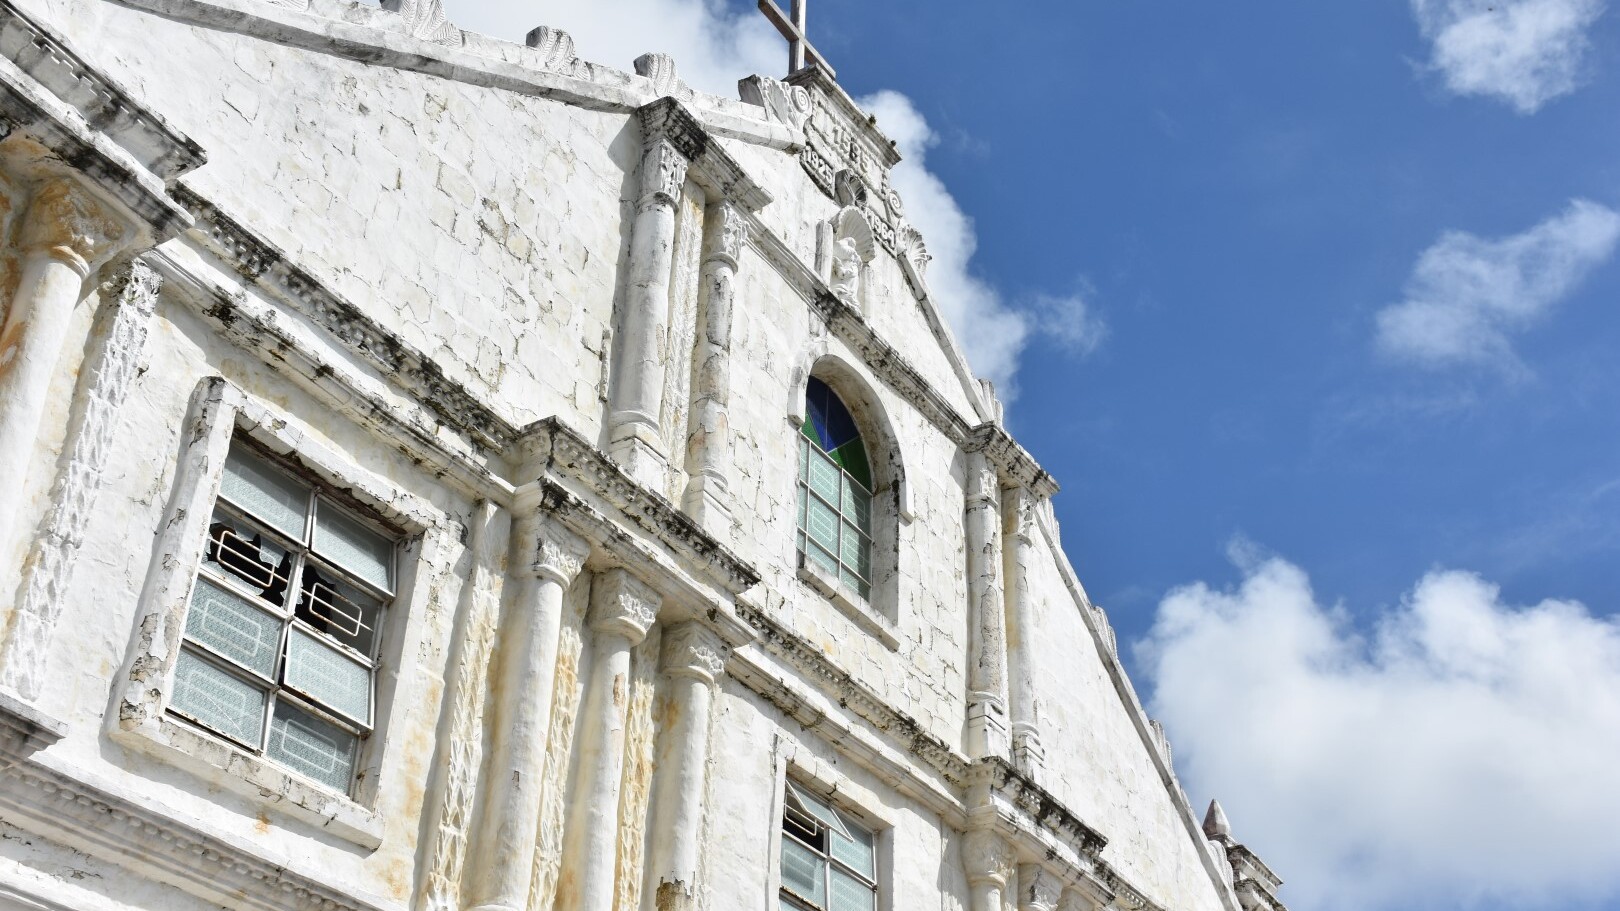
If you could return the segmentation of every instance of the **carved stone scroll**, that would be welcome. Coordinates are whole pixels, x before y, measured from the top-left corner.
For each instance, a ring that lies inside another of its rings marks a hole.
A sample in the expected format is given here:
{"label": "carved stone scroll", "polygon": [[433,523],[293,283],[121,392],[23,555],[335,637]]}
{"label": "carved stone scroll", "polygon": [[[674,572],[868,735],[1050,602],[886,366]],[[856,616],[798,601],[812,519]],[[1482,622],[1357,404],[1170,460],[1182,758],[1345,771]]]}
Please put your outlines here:
{"label": "carved stone scroll", "polygon": [[404,18],[407,33],[416,38],[444,46],[460,46],[464,41],[463,32],[449,21],[444,9],[442,0],[383,0],[382,8],[399,14]]}

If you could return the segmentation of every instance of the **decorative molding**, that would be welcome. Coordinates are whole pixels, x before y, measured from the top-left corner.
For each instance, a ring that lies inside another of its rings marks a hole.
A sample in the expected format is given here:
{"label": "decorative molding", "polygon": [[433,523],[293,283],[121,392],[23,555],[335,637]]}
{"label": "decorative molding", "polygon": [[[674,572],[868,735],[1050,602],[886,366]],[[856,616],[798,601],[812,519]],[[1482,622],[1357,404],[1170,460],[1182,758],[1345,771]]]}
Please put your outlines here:
{"label": "decorative molding", "polygon": [[955,787],[965,787],[969,779],[970,766],[967,760],[944,741],[930,733],[915,719],[897,710],[824,656],[819,649],[759,608],[740,602],[737,608],[738,617],[757,633],[759,644],[769,653],[785,661],[836,702],[868,722]]}
{"label": "decorative molding", "polygon": [[1056,480],[1039,465],[1029,453],[1000,426],[994,423],[983,423],[973,428],[962,444],[965,452],[983,452],[996,468],[1003,487],[1021,487],[1029,490],[1038,498],[1049,498],[1060,489]]}
{"label": "decorative molding", "polygon": [[662,97],[638,109],[637,114],[642,127],[643,142],[650,147],[661,140],[667,142],[689,162],[687,176],[705,190],[712,200],[730,200],[749,212],[756,212],[772,202],[770,194],[751,179],[743,169],[715,139],[707,128],[685,104],[673,97]]}
{"label": "decorative molding", "polygon": [[329,870],[302,872],[292,861],[267,857],[261,846],[244,844],[204,831],[160,808],[119,795],[70,773],[31,764],[1,773],[0,805],[12,821],[25,816],[31,830],[127,868],[157,871],[160,879],[208,902],[246,911],[391,911],[392,906],[381,898],[358,895],[329,885]]}
{"label": "decorative molding", "polygon": [[341,343],[413,396],[444,423],[468,437],[476,445],[502,451],[518,437],[518,430],[482,403],[469,389],[447,376],[439,364],[372,319],[363,310],[330,290],[319,280],[294,263],[285,253],[184,184],[176,186],[174,194],[198,222],[194,234],[250,283],[261,286],[330,333]]}
{"label": "decorative molding", "polygon": [[411,37],[446,47],[460,47],[465,41],[462,31],[449,21],[441,0],[382,0],[381,6],[385,10],[399,14],[404,20],[406,31]]}
{"label": "decorative molding", "polygon": [[970,885],[988,882],[1003,888],[1013,881],[1017,854],[1006,840],[992,832],[980,829],[969,832],[964,836],[961,849],[964,871]]}
{"label": "decorative molding", "polygon": [[104,343],[94,351],[79,373],[88,379],[87,387],[75,397],[67,437],[70,453],[51,490],[51,508],[36,537],[25,565],[21,599],[0,654],[0,687],[10,688],[27,699],[37,699],[43,685],[50,642],[65,603],[64,590],[82,545],[84,530],[91,517],[120,423],[122,405],[141,363],[161,280],[145,263],[137,260],[124,264],[101,289],[107,301],[100,319],[106,324]]}
{"label": "decorative molding", "polygon": [[556,523],[541,520],[535,530],[536,542],[534,559],[531,567],[536,576],[552,580],[565,588],[572,584],[583,570],[586,561],[590,554],[590,546],[588,541]]}
{"label": "decorative molding", "polygon": [[1108,840],[1103,835],[1082,821],[1053,795],[1023,774],[1003,758],[996,756],[977,760],[970,769],[969,782],[982,788],[987,795],[1000,798],[1027,818],[1021,829],[1043,830],[1055,836],[1078,856],[1101,864],[1100,855]]}
{"label": "decorative molding", "polygon": [[[575,481],[607,503],[618,514],[649,533],[681,559],[682,564],[709,578],[734,595],[759,583],[761,575],[663,497],[634,482],[617,464],[555,416],[528,426],[522,433],[522,442],[539,461],[539,471],[553,478]],[[603,520],[587,512],[565,489],[549,483],[547,508],[572,516],[588,527]]]}
{"label": "decorative molding", "polygon": [[798,131],[803,131],[811,112],[811,103],[808,90],[801,86],[788,84],[768,77],[754,75],[739,81],[739,96],[743,102],[763,107],[768,117]]}
{"label": "decorative molding", "polygon": [[1063,892],[1063,884],[1058,878],[1038,865],[1039,864],[1019,864],[1018,871],[1017,904],[1019,911],[1056,911]]}

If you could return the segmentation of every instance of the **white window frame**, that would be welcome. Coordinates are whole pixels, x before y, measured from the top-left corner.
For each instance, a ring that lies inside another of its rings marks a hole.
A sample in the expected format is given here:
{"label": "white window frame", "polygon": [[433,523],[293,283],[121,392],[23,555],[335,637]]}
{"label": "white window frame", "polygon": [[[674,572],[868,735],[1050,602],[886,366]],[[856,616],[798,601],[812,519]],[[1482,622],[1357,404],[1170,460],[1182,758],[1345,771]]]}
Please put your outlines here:
{"label": "white window frame", "polygon": [[[798,783],[792,778],[784,778],[781,811],[777,819],[777,903],[773,908],[795,909],[799,911],[831,911],[833,871],[841,872],[868,888],[872,895],[872,909],[885,908],[882,873],[884,865],[880,831],[865,824],[864,820],[830,800],[818,796],[812,788]],[[788,829],[789,814],[802,818],[799,826],[835,829],[848,837],[851,829],[857,829],[871,841],[873,868],[870,874],[855,869],[835,856],[830,847],[824,850],[806,842]],[[798,894],[785,883],[780,869],[785,844],[788,840],[816,856],[822,864],[822,882],[823,904],[817,905],[809,898]],[[831,809],[833,820],[825,820],[793,805],[802,805],[808,800]]]}
{"label": "white window frame", "polygon": [[[325,446],[291,417],[253,398],[220,376],[201,381],[181,430],[181,448],[169,499],[137,610],[136,631],[106,726],[110,739],[187,771],[270,810],[369,849],[380,847],[384,824],[376,809],[383,760],[392,728],[393,692],[411,639],[421,634],[410,621],[411,607],[426,598],[425,556],[443,552],[455,540],[448,516],[425,501],[398,488]],[[396,533],[394,596],[378,629],[369,734],[357,749],[355,784],[345,794],[171,712],[175,666],[181,653],[187,613],[203,559],[227,455],[238,436],[296,466],[297,472],[347,494],[374,519]]]}

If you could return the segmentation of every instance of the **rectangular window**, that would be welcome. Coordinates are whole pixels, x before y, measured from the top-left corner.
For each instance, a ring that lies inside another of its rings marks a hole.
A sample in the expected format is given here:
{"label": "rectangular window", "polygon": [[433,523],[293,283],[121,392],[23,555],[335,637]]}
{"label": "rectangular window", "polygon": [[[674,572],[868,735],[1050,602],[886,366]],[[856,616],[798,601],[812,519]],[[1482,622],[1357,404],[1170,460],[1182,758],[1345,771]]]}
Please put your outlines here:
{"label": "rectangular window", "polygon": [[870,597],[871,559],[871,493],[818,446],[801,434],[799,438],[800,468],[798,487],[798,549],[805,559],[815,564],[863,599]]}
{"label": "rectangular window", "polygon": [[329,490],[271,461],[237,439],[226,461],[186,619],[169,711],[335,790],[350,792],[360,743],[372,729],[379,628],[394,595],[397,536],[333,498]]}
{"label": "rectangular window", "polygon": [[874,834],[847,815],[790,781],[786,785],[782,830],[780,909],[784,911],[876,911],[876,858]]}

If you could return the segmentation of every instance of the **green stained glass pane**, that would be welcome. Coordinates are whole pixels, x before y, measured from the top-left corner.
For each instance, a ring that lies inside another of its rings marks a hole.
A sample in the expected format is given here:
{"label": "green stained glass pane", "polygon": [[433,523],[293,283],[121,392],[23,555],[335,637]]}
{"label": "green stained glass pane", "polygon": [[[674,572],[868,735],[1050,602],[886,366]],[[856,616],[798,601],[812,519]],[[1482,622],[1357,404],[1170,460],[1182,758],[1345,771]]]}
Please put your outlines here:
{"label": "green stained glass pane", "polygon": [[816,441],[819,447],[819,438],[815,428],[813,418],[807,415],[806,419],[801,426],[801,433],[803,437],[811,441]]}
{"label": "green stained glass pane", "polygon": [[859,483],[867,489],[872,487],[871,473],[865,446],[862,440],[857,438],[838,448],[832,455],[836,462]]}

